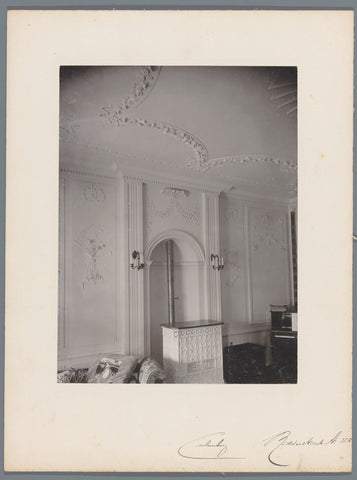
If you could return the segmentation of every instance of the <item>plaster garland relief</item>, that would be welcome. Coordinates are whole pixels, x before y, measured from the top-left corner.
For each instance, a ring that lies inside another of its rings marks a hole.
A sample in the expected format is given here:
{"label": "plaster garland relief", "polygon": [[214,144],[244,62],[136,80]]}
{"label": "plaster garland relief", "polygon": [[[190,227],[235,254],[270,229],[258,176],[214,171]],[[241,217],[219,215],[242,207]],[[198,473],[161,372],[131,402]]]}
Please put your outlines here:
{"label": "plaster garland relief", "polygon": [[243,221],[242,214],[242,210],[240,207],[236,207],[230,206],[224,209],[224,218],[227,220],[232,220],[237,222],[240,223]]}
{"label": "plaster garland relief", "polygon": [[112,252],[107,246],[103,240],[104,229],[97,226],[91,226],[87,228],[82,228],[78,237],[74,242],[80,249],[80,251],[85,260],[86,267],[82,283],[82,290],[84,290],[89,283],[95,286],[105,281],[103,270],[104,265],[98,265],[100,259],[108,256],[112,256]]}
{"label": "plaster garland relief", "polygon": [[236,163],[240,164],[247,163],[269,163],[274,164],[278,166],[286,173],[290,173],[292,169],[296,169],[296,165],[286,160],[280,159],[279,158],[265,155],[237,155],[235,156],[230,156],[218,158],[208,159],[208,158],[201,162],[197,162],[195,159],[191,159],[186,166],[190,168],[201,170],[210,170],[208,169],[224,166],[228,164]]}
{"label": "plaster garland relief", "polygon": [[149,201],[148,206],[148,211],[146,225],[149,231],[151,229],[155,218],[165,221],[169,217],[175,212],[188,222],[193,222],[199,225],[200,217],[200,208],[196,203],[191,210],[186,210],[181,204],[179,200],[179,195],[175,194],[171,194],[169,204],[166,209],[160,210],[155,204],[153,200]]}
{"label": "plaster garland relief", "polygon": [[258,251],[262,247],[265,249],[273,249],[277,248],[283,251],[287,251],[287,245],[284,239],[283,229],[285,222],[284,218],[280,216],[275,218],[267,213],[262,214],[258,214],[255,219],[254,225],[252,231],[252,246],[254,251]]}
{"label": "plaster garland relief", "polygon": [[223,251],[223,255],[225,263],[225,268],[223,272],[223,279],[225,286],[232,287],[239,278],[240,276],[239,257],[239,253],[238,249],[228,249],[224,248]]}
{"label": "plaster garland relief", "polygon": [[[102,112],[99,116],[108,121],[110,125],[120,127],[129,126],[133,126],[137,128],[149,128],[159,132],[165,135],[171,135],[178,141],[188,146],[193,150],[193,154],[186,159],[186,163],[179,166],[180,169],[192,169],[202,171],[207,171],[211,169],[225,166],[229,164],[258,163],[268,163],[276,165],[285,173],[289,174],[296,169],[296,165],[288,161],[267,155],[240,155],[217,158],[209,158],[209,154],[207,149],[203,142],[198,139],[191,133],[176,126],[160,121],[150,121],[143,118],[137,118],[127,115],[131,109],[143,101],[149,94],[155,85],[160,73],[160,67],[150,66],[141,67],[139,77],[132,86],[130,94],[123,99],[116,108],[113,105],[101,107]],[[73,124],[68,120],[62,119],[60,126],[60,137],[62,141],[71,142],[75,142],[80,125]],[[271,82],[268,87],[273,89],[279,86]],[[293,178],[289,187],[294,191],[295,187]],[[167,166],[167,160],[161,162]],[[85,145],[90,148],[96,148],[93,146]]]}
{"label": "plaster garland relief", "polygon": [[144,72],[141,78],[145,79],[143,84],[139,81],[134,84],[133,91],[137,93],[127,97],[116,109],[112,106],[106,107],[102,107],[103,112],[100,116],[109,121],[110,125],[115,125],[119,127],[130,125],[137,127],[143,127],[155,129],[161,133],[171,135],[177,140],[191,147],[194,154],[187,159],[185,167],[205,171],[231,163],[240,163],[253,162],[264,163],[266,162],[275,164],[284,169],[288,172],[297,166],[288,161],[265,155],[241,155],[210,159],[206,146],[191,133],[180,128],[160,121],[149,121],[145,119],[125,116],[125,112],[138,103],[138,99],[140,99],[148,88],[152,89],[153,87],[150,82],[154,80],[153,69],[156,67],[144,67]]}
{"label": "plaster garland relief", "polygon": [[[108,120],[111,124],[119,127],[128,126],[130,125],[139,128],[150,128],[160,132],[160,133],[173,136],[177,140],[192,148],[195,156],[194,162],[205,162],[208,157],[208,152],[204,144],[190,133],[178,127],[159,121],[151,121],[141,118],[137,118],[118,115],[116,111],[111,107],[101,107],[104,112],[101,116]],[[187,160],[189,165],[192,161],[192,156]]]}
{"label": "plaster garland relief", "polygon": [[104,190],[101,186],[94,184],[90,184],[92,185],[87,185],[83,187],[83,196],[85,200],[89,202],[102,203],[106,200],[106,195]]}
{"label": "plaster garland relief", "polygon": [[116,118],[120,118],[129,110],[136,106],[144,100],[149,94],[155,85],[160,73],[161,68],[157,66],[145,66],[140,69],[139,78],[133,83],[130,94],[125,97],[118,105],[115,110],[111,107]]}
{"label": "plaster garland relief", "polygon": [[78,130],[80,129],[80,125],[71,123],[70,120],[62,118],[60,122],[59,131],[59,136],[61,141],[70,142],[72,142],[76,140]]}

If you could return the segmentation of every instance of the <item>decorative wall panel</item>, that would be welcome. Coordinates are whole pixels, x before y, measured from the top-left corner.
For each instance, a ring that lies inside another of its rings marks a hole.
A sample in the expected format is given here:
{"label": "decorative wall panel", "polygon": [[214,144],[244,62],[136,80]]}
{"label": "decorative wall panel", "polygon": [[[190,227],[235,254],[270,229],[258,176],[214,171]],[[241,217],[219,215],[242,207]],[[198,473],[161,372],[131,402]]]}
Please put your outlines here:
{"label": "decorative wall panel", "polygon": [[247,250],[245,236],[244,205],[239,201],[226,195],[221,195],[220,200],[220,220],[221,242],[221,251],[224,258],[225,266],[221,273],[222,283],[222,314],[225,325],[230,323],[237,324],[248,323],[247,300],[247,284],[248,280],[246,266],[246,256]]}
{"label": "decorative wall panel", "polygon": [[[71,323],[69,327],[71,340],[76,346],[83,345],[87,346],[109,343],[116,339],[116,255],[116,198],[114,186],[98,183],[94,184],[80,180],[71,180],[72,236],[72,263],[70,315]],[[101,201],[96,201],[94,196],[86,197],[85,192],[101,192]]]}
{"label": "decorative wall panel", "polygon": [[164,186],[159,184],[146,184],[145,189],[145,230],[147,242],[161,232],[173,228],[185,231],[198,239],[202,239],[202,194],[194,191],[187,192],[187,195],[167,194],[164,191]]}
{"label": "decorative wall panel", "polygon": [[86,173],[78,173],[62,172],[60,182],[60,210],[59,233],[60,238],[59,259],[59,348],[59,363],[70,365],[81,357],[107,352],[120,350],[123,345],[118,309],[118,246],[119,242],[117,225],[118,191],[117,181],[92,177]]}
{"label": "decorative wall panel", "polygon": [[221,274],[222,278],[222,306],[225,341],[229,343],[241,343],[245,341],[257,341],[256,336],[257,324],[261,325],[265,324],[265,329],[269,329],[270,321],[270,304],[289,304],[290,300],[289,271],[288,219],[289,205],[278,205],[271,203],[239,198],[224,193],[220,198],[220,216],[221,250],[225,260],[225,267]]}
{"label": "decorative wall panel", "polygon": [[250,257],[251,279],[252,303],[252,322],[263,322],[269,320],[270,316],[270,304],[290,304],[290,283],[289,266],[288,235],[287,226],[288,212],[256,208],[249,208],[250,236]]}

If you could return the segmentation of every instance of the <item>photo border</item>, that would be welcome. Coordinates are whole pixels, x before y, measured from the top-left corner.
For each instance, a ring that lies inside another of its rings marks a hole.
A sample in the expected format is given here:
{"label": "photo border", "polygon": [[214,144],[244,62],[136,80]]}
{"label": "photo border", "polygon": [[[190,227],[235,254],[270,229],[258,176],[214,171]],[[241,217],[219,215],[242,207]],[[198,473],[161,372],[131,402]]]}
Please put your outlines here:
{"label": "photo border", "polygon": [[[0,61],[3,68],[0,69],[0,158],[0,241],[0,290],[2,327],[4,323],[4,303],[5,281],[4,276],[5,260],[5,184],[6,162],[5,158],[6,124],[6,14],[8,10],[22,9],[31,10],[43,9],[60,10],[113,10],[113,2],[103,0],[99,5],[97,1],[73,2],[69,0],[58,1],[44,0],[34,3],[28,0],[22,0],[16,1],[4,0],[0,8]],[[304,0],[299,2],[283,0],[268,1],[264,0],[245,2],[237,0],[225,1],[224,5],[217,1],[197,0],[193,2],[187,0],[171,2],[165,1],[143,1],[131,0],[118,2],[114,9],[137,10],[225,10],[229,9],[236,10],[244,9],[249,10],[257,9],[270,10],[339,10],[352,9],[356,14],[357,0],[349,1],[337,1],[317,0],[313,2]],[[100,475],[93,473],[84,473],[88,477],[96,480],[114,477],[128,478],[170,478],[179,477],[200,479],[213,478],[271,479],[277,477],[276,473],[228,473],[224,475],[213,473],[198,474],[163,473],[149,474],[132,473],[104,473]],[[30,473],[25,472],[8,474],[14,479],[25,477],[29,479],[46,478],[56,478],[77,479],[84,474],[63,472],[53,473]],[[326,478],[341,479],[341,474],[320,473],[316,474],[302,473],[278,474],[279,479],[290,479],[303,477],[307,479]],[[353,296],[354,300],[353,313],[355,318],[357,306],[357,289],[356,285],[357,271],[356,263],[357,255],[357,242],[354,241],[353,255],[354,263],[354,271]],[[356,396],[357,362],[354,354],[353,372],[354,396]],[[357,198],[356,188],[357,177],[355,152],[354,154],[354,203]],[[1,351],[4,352],[4,328],[2,328],[0,342]],[[353,339],[353,346],[357,346],[357,334],[354,328]],[[357,411],[356,402],[353,402],[353,419],[355,420]],[[357,214],[354,210],[354,233],[357,228]],[[356,448],[353,447],[353,468],[356,464]],[[4,373],[2,368],[1,373],[1,386],[3,395]],[[353,473],[343,474],[345,478],[353,478]],[[3,435],[2,438],[2,453],[1,457],[3,474]],[[354,134],[354,152],[357,146],[356,136]],[[353,421],[353,432],[356,432],[356,421]],[[356,72],[357,61],[355,56],[354,67]],[[356,90],[357,84],[356,77],[353,84]],[[355,48],[357,41],[355,36]]]}

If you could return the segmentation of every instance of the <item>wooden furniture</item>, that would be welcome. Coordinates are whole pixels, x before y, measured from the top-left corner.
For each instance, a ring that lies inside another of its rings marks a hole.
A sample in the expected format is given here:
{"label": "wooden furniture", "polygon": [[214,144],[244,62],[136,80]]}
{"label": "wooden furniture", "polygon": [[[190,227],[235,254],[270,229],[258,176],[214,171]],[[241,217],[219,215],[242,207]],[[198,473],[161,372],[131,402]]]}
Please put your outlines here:
{"label": "wooden furniture", "polygon": [[278,366],[287,378],[289,378],[289,383],[297,383],[297,347],[298,335],[297,331],[276,330],[272,330],[271,338],[272,356],[274,364]]}
{"label": "wooden furniture", "polygon": [[163,342],[163,360],[166,377],[165,383],[223,383],[222,337],[222,326],[223,322],[215,321],[194,321],[192,322],[182,322],[170,324],[162,324]]}

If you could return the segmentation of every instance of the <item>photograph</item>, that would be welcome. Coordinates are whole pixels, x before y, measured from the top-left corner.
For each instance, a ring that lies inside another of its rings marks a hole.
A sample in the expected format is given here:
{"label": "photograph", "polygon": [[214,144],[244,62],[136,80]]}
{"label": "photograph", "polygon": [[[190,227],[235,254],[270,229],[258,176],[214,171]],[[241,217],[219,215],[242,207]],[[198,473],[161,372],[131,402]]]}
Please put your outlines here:
{"label": "photograph", "polygon": [[8,472],[49,472],[177,474],[195,473],[231,474],[350,472],[352,467],[352,393],[353,95],[354,12],[349,10],[114,10],[12,10],[7,16],[6,183],[6,287],[4,417],[4,469]]}
{"label": "photograph", "polygon": [[297,174],[298,69],[294,66],[106,66],[61,65],[59,71],[59,226],[58,291],[58,358],[57,381],[61,383],[140,383],[253,384],[298,383]]}

